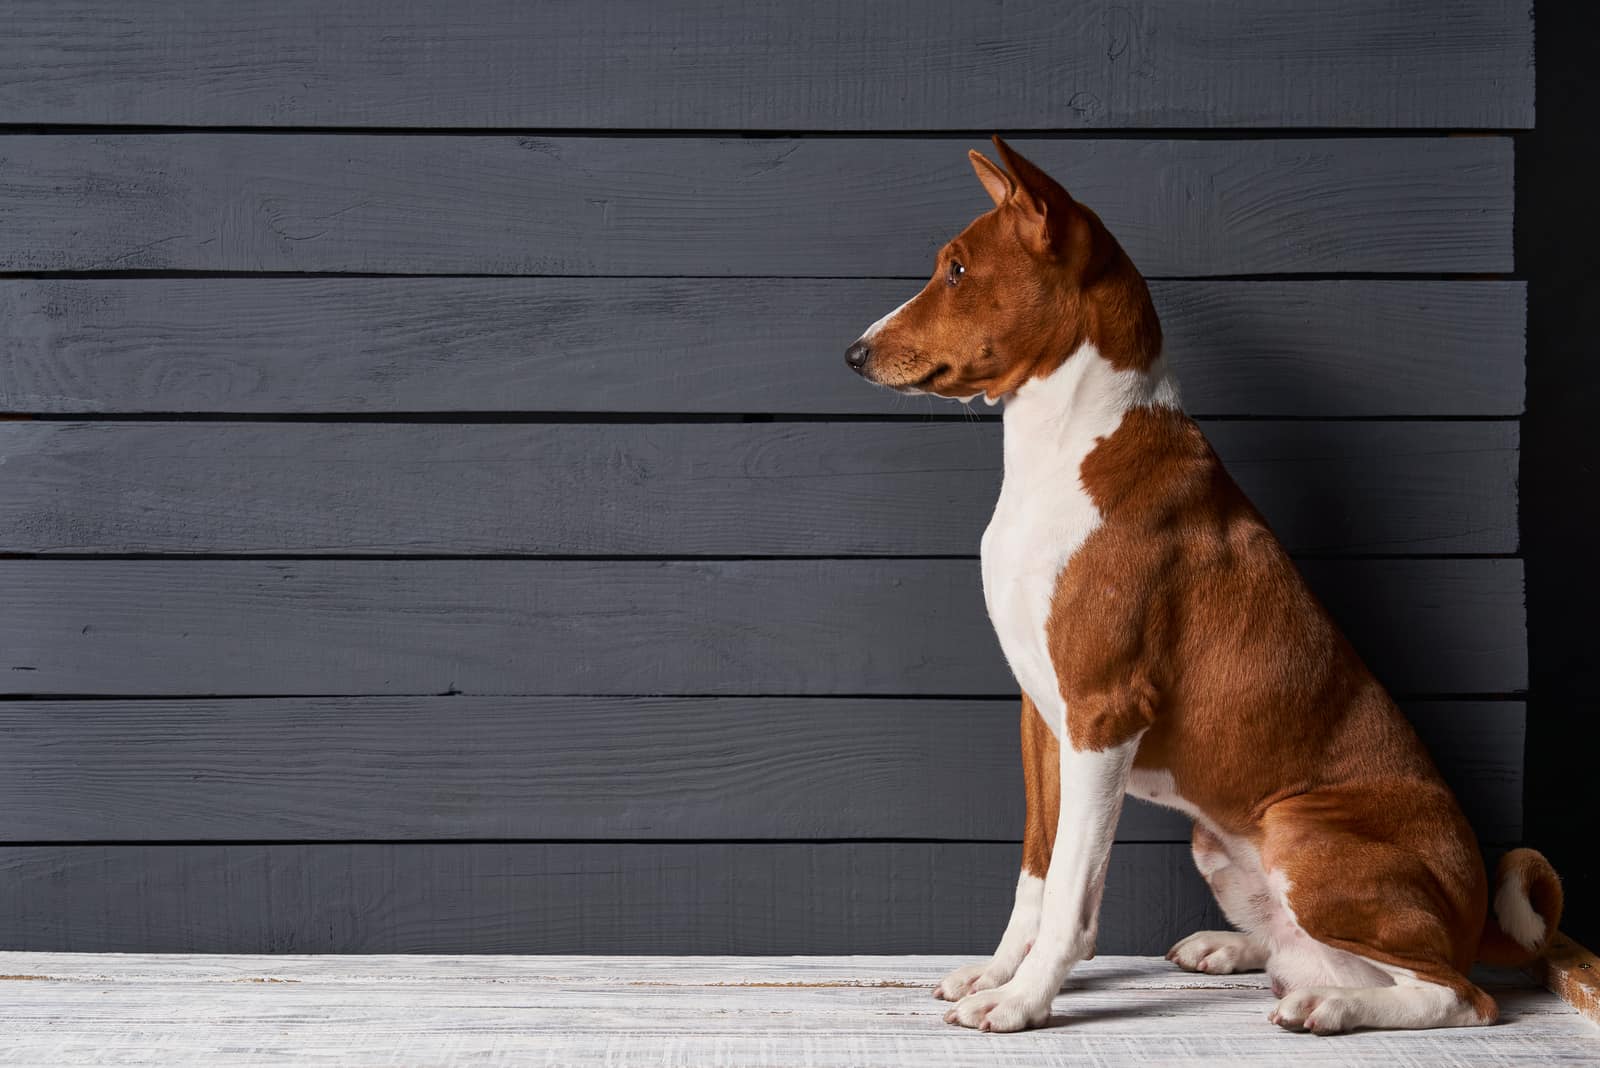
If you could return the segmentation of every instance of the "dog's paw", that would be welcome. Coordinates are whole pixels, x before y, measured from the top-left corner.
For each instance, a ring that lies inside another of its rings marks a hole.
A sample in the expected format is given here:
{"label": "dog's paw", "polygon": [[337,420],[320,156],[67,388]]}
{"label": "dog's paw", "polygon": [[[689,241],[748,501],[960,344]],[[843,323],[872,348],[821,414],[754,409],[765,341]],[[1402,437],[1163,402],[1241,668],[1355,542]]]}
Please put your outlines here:
{"label": "dog's paw", "polygon": [[998,987],[969,994],[945,1014],[945,1022],[984,1031],[1013,1032],[1042,1026],[1048,1019],[1052,1000],[1048,995],[1041,997],[1033,991],[1024,989],[1011,982]]}
{"label": "dog's paw", "polygon": [[934,989],[933,996],[940,1000],[957,1002],[971,992],[974,984],[985,972],[989,965],[989,961],[957,968],[948,973]]}
{"label": "dog's paw", "polygon": [[1309,1032],[1321,1035],[1342,1033],[1358,1026],[1360,1002],[1348,989],[1322,987],[1295,991],[1282,998],[1268,1017],[1270,1021],[1288,1030]]}
{"label": "dog's paw", "polygon": [[1215,931],[1200,931],[1176,943],[1166,954],[1166,958],[1185,970],[1218,975],[1260,970],[1266,966],[1267,955],[1263,948],[1248,935],[1237,932]]}
{"label": "dog's paw", "polygon": [[998,987],[1009,981],[1015,970],[1005,966],[998,958],[989,961],[957,968],[946,975],[934,990],[933,996],[941,1001],[958,1002],[969,994]]}

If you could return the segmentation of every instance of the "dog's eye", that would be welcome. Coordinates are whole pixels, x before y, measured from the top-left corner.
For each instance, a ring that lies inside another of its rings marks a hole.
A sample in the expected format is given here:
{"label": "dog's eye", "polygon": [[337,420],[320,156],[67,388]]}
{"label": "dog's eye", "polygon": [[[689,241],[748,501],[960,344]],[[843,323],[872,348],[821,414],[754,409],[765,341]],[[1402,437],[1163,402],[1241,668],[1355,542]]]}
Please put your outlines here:
{"label": "dog's eye", "polygon": [[947,273],[947,283],[952,286],[957,285],[962,277],[965,273],[966,269],[959,261],[952,261],[949,266]]}

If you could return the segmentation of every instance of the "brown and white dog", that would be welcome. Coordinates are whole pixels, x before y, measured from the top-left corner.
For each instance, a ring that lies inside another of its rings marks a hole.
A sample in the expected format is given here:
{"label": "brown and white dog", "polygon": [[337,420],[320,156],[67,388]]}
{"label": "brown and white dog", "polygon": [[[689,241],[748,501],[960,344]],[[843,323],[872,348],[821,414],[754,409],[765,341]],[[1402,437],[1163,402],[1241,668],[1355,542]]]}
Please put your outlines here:
{"label": "brown and white dog", "polygon": [[1498,865],[1491,920],[1485,869],[1471,829],[1412,729],[1310,592],[1277,538],[1225,471],[1197,425],[1182,412],[1146,283],[1099,218],[997,137],[1003,168],[974,151],[969,158],[994,205],[941,250],[931,279],[918,295],[873,325],[847,352],[847,364],[872,382],[904,392],[1004,402],[1004,479],[981,549],[984,596],[998,639],[1022,690],[1022,743],[1027,799],[1022,868],[1011,918],[992,959],[947,975],[935,995],[955,1003],[945,1020],[981,1030],[1012,1031],[1042,1025],[1071,967],[1093,955],[1104,875],[1125,792],[1192,816],[1194,859],[1236,932],[1196,932],[1168,952],[1180,968],[1215,973],[1266,969],[1278,1000],[1270,1019],[1286,1028],[1331,1034],[1362,1027],[1421,1028],[1492,1023],[1496,1003],[1465,976],[1474,960],[1516,965],[1542,953],[1560,920],[1561,887],[1547,860],[1532,850],[1513,850]]}

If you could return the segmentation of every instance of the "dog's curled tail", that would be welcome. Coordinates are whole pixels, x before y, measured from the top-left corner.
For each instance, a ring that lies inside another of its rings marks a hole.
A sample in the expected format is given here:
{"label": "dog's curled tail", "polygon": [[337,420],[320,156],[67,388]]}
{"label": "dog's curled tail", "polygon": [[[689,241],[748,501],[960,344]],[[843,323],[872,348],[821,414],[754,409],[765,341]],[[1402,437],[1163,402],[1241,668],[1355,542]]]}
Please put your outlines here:
{"label": "dog's curled tail", "polygon": [[1478,960],[1495,966],[1520,967],[1542,956],[1557,931],[1563,908],[1563,893],[1559,877],[1546,858],[1538,851],[1522,848],[1505,853],[1497,866],[1493,887],[1492,905],[1478,951]]}

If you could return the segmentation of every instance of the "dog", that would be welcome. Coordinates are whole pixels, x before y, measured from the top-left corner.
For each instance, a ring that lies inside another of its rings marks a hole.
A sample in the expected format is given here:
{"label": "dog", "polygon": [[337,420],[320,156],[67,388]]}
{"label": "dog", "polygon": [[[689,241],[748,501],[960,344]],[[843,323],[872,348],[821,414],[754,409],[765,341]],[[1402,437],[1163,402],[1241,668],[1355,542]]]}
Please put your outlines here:
{"label": "dog", "polygon": [[1320,1033],[1488,1024],[1498,1015],[1494,1000],[1466,977],[1472,962],[1523,965],[1544,952],[1561,918],[1561,884],[1546,858],[1530,849],[1511,850],[1498,864],[1491,919],[1488,878],[1471,828],[1411,727],[1306,586],[1277,537],[1228,475],[1197,425],[1185,415],[1162,351],[1162,331],[1145,281],[1099,217],[996,136],[1002,167],[974,150],[969,160],[994,205],[939,251],[932,277],[917,295],[872,325],[846,352],[847,366],[873,383],[904,393],[1004,403],[1004,480],[981,546],[983,596],[1001,648],[1019,684],[1027,812],[1013,912],[991,960],[946,975],[934,995],[952,1003],[947,1023],[1005,1033],[1043,1025],[1071,967],[1092,955],[1112,839],[1125,793],[1176,809],[1193,818],[1193,859],[1235,931],[1201,931],[1180,941],[1166,954],[1179,968],[1216,974],[1266,970],[1277,1002],[1268,1019],[1290,1030]]}

